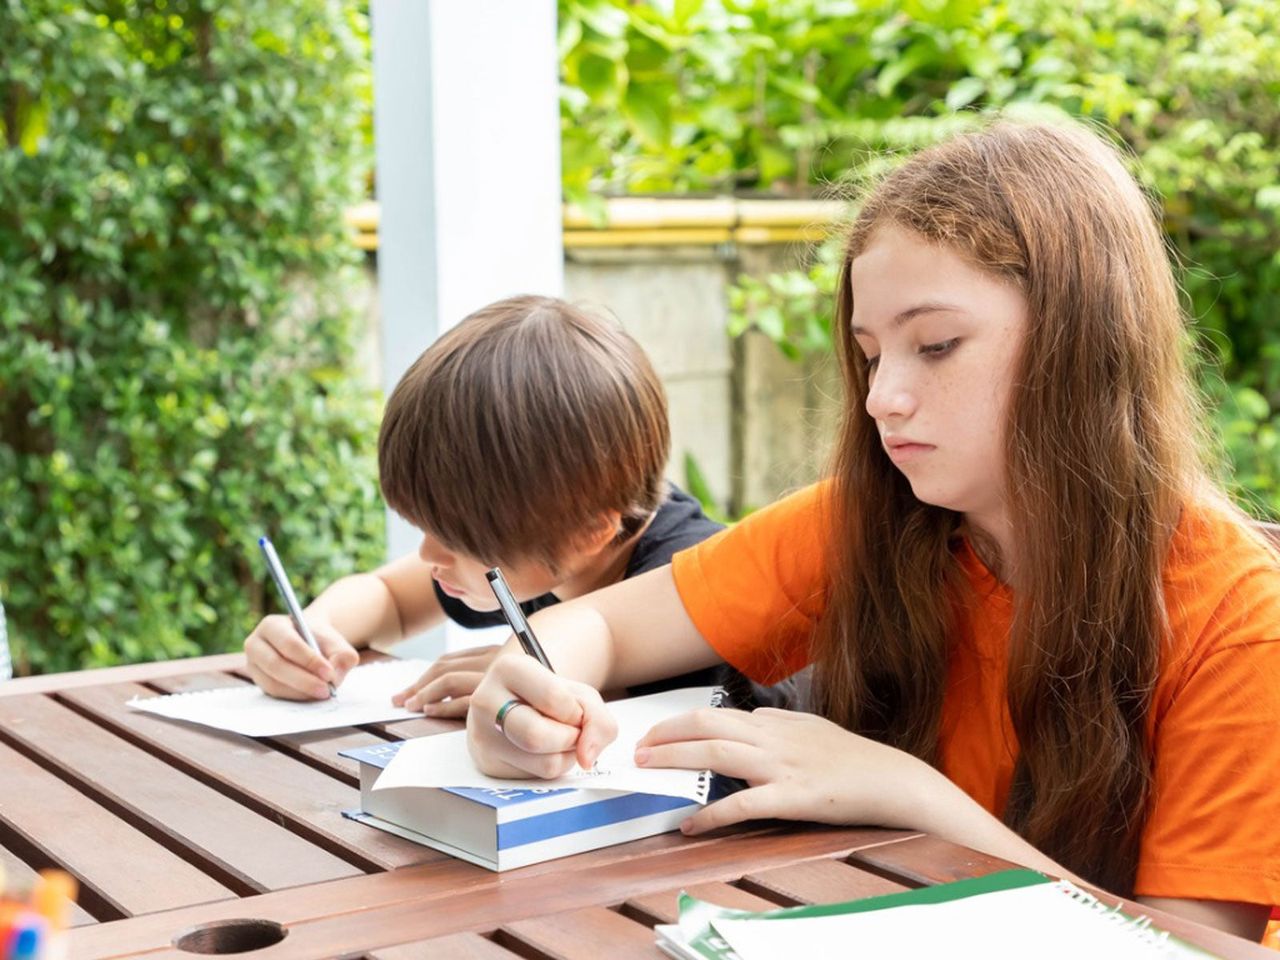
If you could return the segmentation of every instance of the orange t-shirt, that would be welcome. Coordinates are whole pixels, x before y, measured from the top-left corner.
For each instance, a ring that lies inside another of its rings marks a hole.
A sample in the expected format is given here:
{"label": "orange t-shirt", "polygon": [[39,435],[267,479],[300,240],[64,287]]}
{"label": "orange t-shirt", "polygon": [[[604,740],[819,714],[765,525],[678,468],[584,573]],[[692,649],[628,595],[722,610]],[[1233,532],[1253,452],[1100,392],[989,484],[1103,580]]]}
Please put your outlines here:
{"label": "orange t-shirt", "polygon": [[[1280,903],[1280,785],[1273,779],[1280,770],[1280,567],[1270,551],[1220,507],[1204,506],[1184,511],[1164,570],[1165,598],[1171,630],[1159,673],[1148,727],[1154,752],[1154,794],[1143,836],[1135,888],[1138,895]],[[673,574],[682,601],[698,630],[725,660],[759,682],[773,683],[809,663],[812,631],[825,605],[831,487],[823,483],[802,490],[673,558]],[[1002,814],[1018,749],[1006,701],[1007,646],[1013,613],[1012,596],[964,543],[957,555],[973,591],[962,603],[961,633],[952,644],[940,731],[941,771],[995,816]]]}

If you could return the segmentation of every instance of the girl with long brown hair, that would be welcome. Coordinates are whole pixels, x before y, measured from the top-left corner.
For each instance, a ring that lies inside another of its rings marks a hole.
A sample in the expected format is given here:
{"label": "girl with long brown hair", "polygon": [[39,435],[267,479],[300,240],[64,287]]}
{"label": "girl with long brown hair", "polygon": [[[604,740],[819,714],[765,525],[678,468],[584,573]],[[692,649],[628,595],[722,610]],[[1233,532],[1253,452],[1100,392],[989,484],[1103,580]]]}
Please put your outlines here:
{"label": "girl with long brown hair", "polygon": [[757,513],[658,570],[541,614],[533,622],[559,672],[553,676],[525,656],[500,656],[474,694],[468,723],[473,754],[488,773],[549,777],[592,761],[616,730],[597,692],[724,661],[765,682],[815,664],[814,714],[707,710],[654,728],[637,749],[637,764],[711,769],[746,780],[749,787],[701,810],[684,827],[691,834],[748,818],[777,817],[919,829],[1055,874],[1068,874],[1255,939],[1280,891],[1280,793],[1271,780],[1280,760],[1280,565],[1205,476],[1177,293],[1154,208],[1109,146],[1082,126],[999,122],[913,156],[868,195],[849,234],[836,307],[838,342],[848,401],[832,477]]}

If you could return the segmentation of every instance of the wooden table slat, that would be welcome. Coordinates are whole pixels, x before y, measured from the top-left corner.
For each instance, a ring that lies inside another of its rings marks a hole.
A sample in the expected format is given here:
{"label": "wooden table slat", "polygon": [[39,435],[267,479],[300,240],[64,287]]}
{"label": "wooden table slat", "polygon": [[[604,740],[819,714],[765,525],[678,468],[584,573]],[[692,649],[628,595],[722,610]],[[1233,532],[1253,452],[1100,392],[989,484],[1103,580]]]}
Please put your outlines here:
{"label": "wooden table slat", "polygon": [[89,795],[238,893],[254,893],[361,874],[360,870],[134,746],[44,695],[0,700],[0,735]]}
{"label": "wooden table slat", "polygon": [[1017,864],[984,854],[932,836],[920,836],[900,843],[859,851],[849,859],[856,865],[867,866],[914,886],[939,884],[967,877],[976,877],[1003,870],[1019,868]]}
{"label": "wooden table slat", "polygon": [[461,932],[492,929],[498,922],[511,922],[561,911],[623,901],[679,886],[737,879],[745,862],[762,870],[815,858],[846,857],[867,845],[882,845],[915,834],[871,829],[787,826],[692,838],[672,833],[497,875],[456,861],[402,869],[390,874],[314,885],[303,890],[264,894],[232,904],[216,904],[74,931],[71,942],[73,955],[86,958],[146,955],[155,950],[162,957],[174,932],[202,923],[242,916],[273,921],[290,926],[289,938],[271,951],[272,960],[288,960],[353,953]]}
{"label": "wooden table slat", "polygon": [[0,830],[13,834],[5,843],[28,845],[46,855],[50,861],[76,876],[82,885],[82,900],[90,911],[101,918],[145,914],[189,905],[232,898],[234,893],[10,747],[0,743]]}
{"label": "wooden table slat", "polygon": [[[1012,864],[920,834],[771,822],[743,824],[697,839],[669,833],[497,875],[342,819],[339,812],[358,803],[355,765],[336,755],[339,748],[460,729],[458,722],[422,719],[254,740],[130,711],[124,704],[131,695],[244,683],[244,657],[237,655],[0,684],[0,858],[16,876],[30,878],[30,867],[62,865],[81,878],[88,913],[106,920],[74,928],[68,935],[70,957],[190,960],[172,944],[177,933],[223,934],[227,942],[248,950],[245,928],[286,927],[285,939],[252,954],[273,960],[458,958],[462,960],[593,959],[602,954],[658,958],[651,925],[675,919],[677,891],[684,889],[711,902],[760,910],[788,903],[830,902],[985,874]],[[230,863],[255,862],[243,843],[281,857],[281,835],[304,849],[320,848],[352,874],[354,865],[372,872],[318,882],[311,868],[296,867],[300,885],[234,899],[232,891],[258,889],[238,881]],[[1165,928],[1232,960],[1275,957],[1271,951],[1167,914],[1127,903]],[[273,828],[251,840],[213,837],[237,830],[236,815]],[[190,902],[192,883],[214,888],[209,902],[183,907],[164,903]],[[191,819],[211,809],[212,824]]]}
{"label": "wooden table slat", "polygon": [[380,949],[367,954],[366,960],[520,960],[520,955],[515,954],[486,937],[476,933],[464,933]]}
{"label": "wooden table slat", "polygon": [[80,688],[126,683],[142,683],[165,677],[190,673],[195,670],[218,671],[245,670],[245,658],[243,652],[186,659],[179,659],[11,679],[0,685],[0,698],[38,693],[60,692]]}
{"label": "wooden table slat", "polygon": [[523,956],[547,960],[596,960],[603,955],[615,960],[655,960],[655,935],[652,928],[604,907],[591,907],[522,920],[501,926],[494,937],[498,944],[509,947]]}
{"label": "wooden table slat", "polygon": [[[37,878],[38,870],[27,863],[5,847],[0,846],[0,862],[5,878],[3,889],[10,894],[22,894],[29,890]],[[70,913],[70,925],[81,926],[97,923],[96,919],[78,904],[73,904]]]}
{"label": "wooden table slat", "polygon": [[268,742],[278,750],[332,777],[349,786],[359,788],[359,762],[340,755],[342,751],[386,744],[386,739],[374,734],[350,728],[344,728],[337,730],[314,731],[270,738]]}
{"label": "wooden table slat", "polygon": [[[385,744],[388,738],[352,727],[343,727],[267,738],[261,741],[351,786],[359,786],[359,763],[338,754],[343,750]],[[160,678],[148,685],[163,693],[176,693],[219,688],[246,686],[248,681],[229,674],[201,672],[175,677]]]}
{"label": "wooden table slat", "polygon": [[905,885],[885,878],[840,861],[828,860],[814,860],[763,871],[753,871],[745,875],[739,883],[744,889],[778,901],[785,905],[836,903],[884,894],[901,892],[910,888]]}
{"label": "wooden table slat", "polygon": [[261,812],[344,859],[365,869],[386,869],[440,859],[443,854],[341,817],[341,811],[359,807],[357,790],[297,760],[283,756],[269,745],[246,737],[158,717],[125,707],[128,698],[154,693],[145,688],[130,684],[70,691],[59,697],[120,735],[206,783]]}
{"label": "wooden table slat", "polygon": [[235,688],[251,686],[251,682],[232,673],[215,671],[196,671],[180,675],[161,677],[147,681],[145,685],[162,694],[170,694],[194,692],[202,690]]}
{"label": "wooden table slat", "polygon": [[370,725],[369,729],[383,733],[388,739],[404,740],[443,733],[454,732],[465,729],[465,722],[460,720],[424,717]]}
{"label": "wooden table slat", "polygon": [[629,898],[622,906],[622,912],[640,922],[648,924],[675,924],[678,920],[678,895],[683,891],[700,900],[731,908],[755,911],[776,909],[785,904],[744,890],[730,883],[714,882],[669,889],[647,895]]}

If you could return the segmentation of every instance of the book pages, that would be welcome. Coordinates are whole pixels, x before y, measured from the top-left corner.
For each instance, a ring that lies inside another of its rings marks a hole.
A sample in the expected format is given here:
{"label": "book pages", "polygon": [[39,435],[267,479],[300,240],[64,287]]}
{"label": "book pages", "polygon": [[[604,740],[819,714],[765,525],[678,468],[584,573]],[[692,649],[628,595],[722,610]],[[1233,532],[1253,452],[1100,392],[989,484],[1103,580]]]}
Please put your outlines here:
{"label": "book pages", "polygon": [[[717,688],[699,686],[607,703],[618,724],[618,738],[603,750],[593,770],[584,772],[579,766],[560,778],[538,781],[538,787],[611,790],[681,797],[705,803],[711,776],[705,771],[640,768],[633,761],[635,745],[658,721],[716,703]],[[379,777],[373,791],[406,787],[479,787],[495,789],[527,789],[531,780],[487,777],[477,769],[468,749],[465,731],[414,739],[403,746]]]}

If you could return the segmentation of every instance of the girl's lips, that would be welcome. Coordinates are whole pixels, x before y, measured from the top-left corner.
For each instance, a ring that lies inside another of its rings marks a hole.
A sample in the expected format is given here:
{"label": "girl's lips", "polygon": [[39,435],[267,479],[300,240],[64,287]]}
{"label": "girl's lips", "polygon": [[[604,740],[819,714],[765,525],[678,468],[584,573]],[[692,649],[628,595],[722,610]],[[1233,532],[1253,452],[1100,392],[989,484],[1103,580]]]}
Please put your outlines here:
{"label": "girl's lips", "polygon": [[909,442],[890,445],[886,448],[889,456],[895,463],[900,464],[916,459],[934,450],[934,445],[919,443]]}

